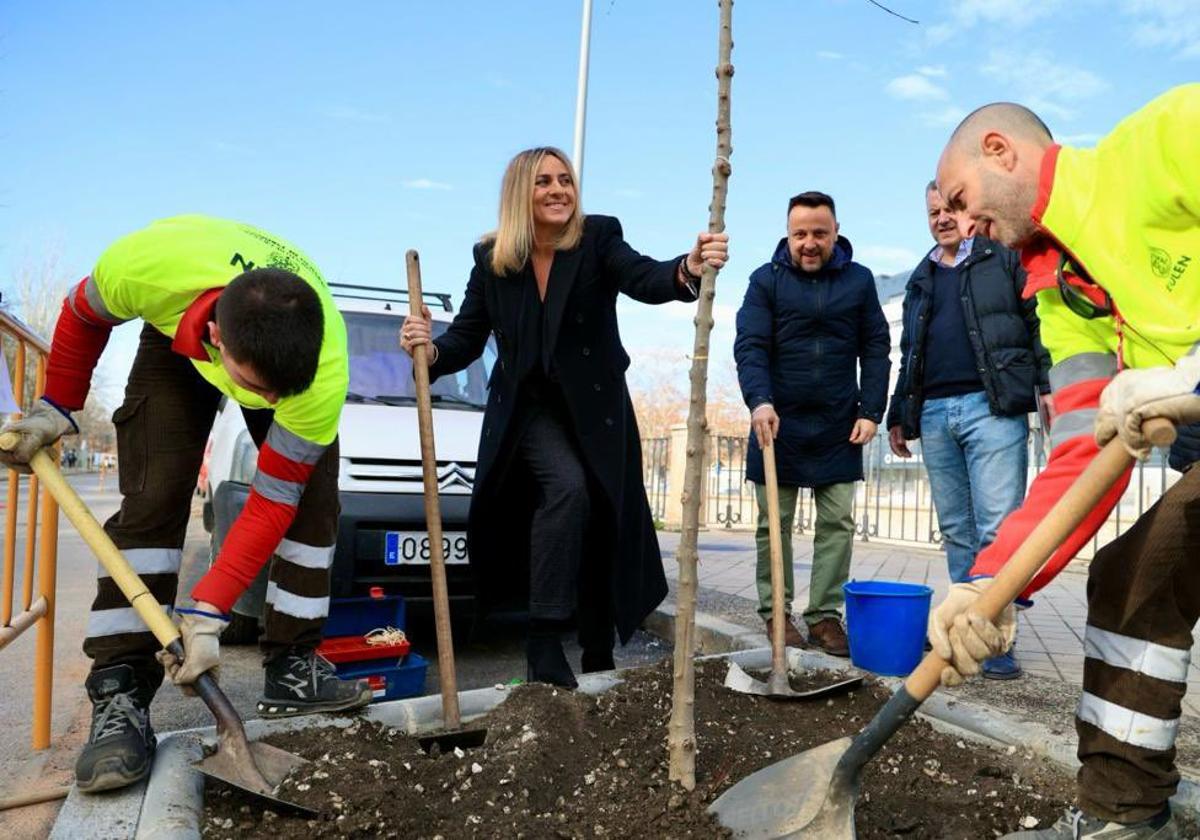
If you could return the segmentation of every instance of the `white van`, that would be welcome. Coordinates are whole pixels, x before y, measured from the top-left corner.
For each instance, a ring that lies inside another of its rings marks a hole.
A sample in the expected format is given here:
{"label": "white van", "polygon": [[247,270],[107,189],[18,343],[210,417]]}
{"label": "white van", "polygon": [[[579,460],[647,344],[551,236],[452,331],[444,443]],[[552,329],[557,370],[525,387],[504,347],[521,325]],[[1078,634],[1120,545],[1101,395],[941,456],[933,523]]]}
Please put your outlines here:
{"label": "white van", "polygon": [[[411,360],[399,347],[400,326],[409,309],[407,291],[333,283],[329,287],[347,326],[350,374],[349,392],[339,426],[340,459],[339,484],[341,511],[332,575],[332,597],[366,596],[373,586],[403,597],[410,603],[431,599],[428,541],[424,513],[421,457]],[[489,375],[497,354],[490,339],[481,358],[457,374],[440,377],[431,388],[448,586],[453,608],[460,616],[473,597],[473,584],[467,563],[466,528]],[[210,531],[213,558],[248,496],[258,454],[237,404],[223,401],[212,431],[204,506],[204,526]],[[234,606],[234,619],[223,638],[228,642],[250,642],[257,636],[266,592],[266,568]],[[426,292],[424,302],[431,308],[435,338],[446,330],[453,313],[450,295]]]}

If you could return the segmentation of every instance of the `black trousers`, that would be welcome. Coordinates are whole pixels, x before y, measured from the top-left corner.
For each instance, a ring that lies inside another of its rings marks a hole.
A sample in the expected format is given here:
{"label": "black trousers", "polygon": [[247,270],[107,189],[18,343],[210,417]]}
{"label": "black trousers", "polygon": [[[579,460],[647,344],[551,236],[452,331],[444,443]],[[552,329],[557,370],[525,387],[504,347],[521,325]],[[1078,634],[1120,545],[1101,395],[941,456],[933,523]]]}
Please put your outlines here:
{"label": "black trousers", "polygon": [[552,401],[539,401],[529,406],[516,449],[516,456],[531,476],[537,489],[537,498],[532,520],[530,539],[530,594],[529,607],[531,619],[563,620],[572,617],[577,606],[580,570],[591,504],[588,491],[587,475],[578,446],[574,440],[564,416],[565,408]]}
{"label": "black trousers", "polygon": [[[200,464],[221,394],[197,372],[189,359],[172,351],[170,339],[148,325],[143,330],[121,407],[115,413],[121,507],[103,526],[158,602],[169,610],[174,605],[186,529]],[[339,511],[337,488],[338,445],[336,439],[320,457],[298,505],[297,516],[270,562],[268,603],[261,645],[267,659],[293,647],[316,648],[328,611],[329,577]],[[138,698],[148,705],[162,680],[163,670],[153,655],[161,647],[108,574],[100,567],[96,597],[91,610],[83,651],[94,660],[93,669],[126,663],[134,667]],[[243,410],[247,426],[256,444],[261,447],[274,416],[270,410]]]}

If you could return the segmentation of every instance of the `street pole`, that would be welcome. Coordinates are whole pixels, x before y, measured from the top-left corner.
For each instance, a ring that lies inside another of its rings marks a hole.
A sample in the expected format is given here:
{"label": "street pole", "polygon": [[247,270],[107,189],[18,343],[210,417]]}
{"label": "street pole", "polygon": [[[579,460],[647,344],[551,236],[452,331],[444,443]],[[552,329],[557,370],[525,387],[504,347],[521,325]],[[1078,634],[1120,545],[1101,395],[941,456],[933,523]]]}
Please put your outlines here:
{"label": "street pole", "polygon": [[583,176],[584,148],[589,57],[592,8],[592,0],[583,0],[577,97],[574,133],[573,160],[578,181],[577,189],[581,188]]}

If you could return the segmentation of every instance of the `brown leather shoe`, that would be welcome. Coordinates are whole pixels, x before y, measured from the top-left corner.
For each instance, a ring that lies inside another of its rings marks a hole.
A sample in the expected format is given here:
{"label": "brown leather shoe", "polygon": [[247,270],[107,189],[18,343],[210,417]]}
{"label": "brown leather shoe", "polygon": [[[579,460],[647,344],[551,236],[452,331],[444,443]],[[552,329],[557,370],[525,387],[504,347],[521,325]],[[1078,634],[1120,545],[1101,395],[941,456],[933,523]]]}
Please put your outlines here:
{"label": "brown leather shoe", "polygon": [[[807,649],[809,646],[797,626],[794,624],[790,615],[785,615],[785,646],[803,649]],[[769,640],[773,638],[773,618],[769,616],[765,618],[766,628],[766,634]]]}
{"label": "brown leather shoe", "polygon": [[830,655],[842,657],[849,657],[848,639],[839,619],[830,617],[810,626],[809,631],[810,639],[823,650]]}

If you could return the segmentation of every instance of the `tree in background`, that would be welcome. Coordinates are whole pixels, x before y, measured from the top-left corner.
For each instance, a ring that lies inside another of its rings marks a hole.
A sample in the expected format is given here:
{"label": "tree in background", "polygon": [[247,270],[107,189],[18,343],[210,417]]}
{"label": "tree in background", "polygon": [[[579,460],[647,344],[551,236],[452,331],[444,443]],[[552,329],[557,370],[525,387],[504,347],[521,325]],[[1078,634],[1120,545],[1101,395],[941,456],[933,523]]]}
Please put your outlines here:
{"label": "tree in background", "polygon": [[[685,390],[687,367],[690,361],[686,353],[665,348],[636,352],[629,373],[630,390],[642,439],[667,437],[671,427],[682,424],[686,418],[688,397]],[[749,430],[749,416],[736,381],[736,370],[731,358],[714,371],[709,381],[707,406],[708,426],[711,434],[725,436],[746,436]]]}
{"label": "tree in background", "polygon": [[[50,341],[66,293],[75,279],[62,267],[60,249],[50,246],[36,257],[26,256],[13,273],[7,286],[12,290],[11,298],[4,300],[2,306],[6,312],[24,322],[32,332]],[[83,409],[72,414],[80,430],[79,436],[64,439],[64,448],[86,445],[89,452],[115,452],[115,430],[111,421],[111,409],[98,395],[105,391],[103,377],[98,375]],[[25,390],[21,404],[27,406],[35,397],[37,354],[26,351]],[[6,338],[3,343],[4,357],[10,373],[14,369],[18,343]]]}

